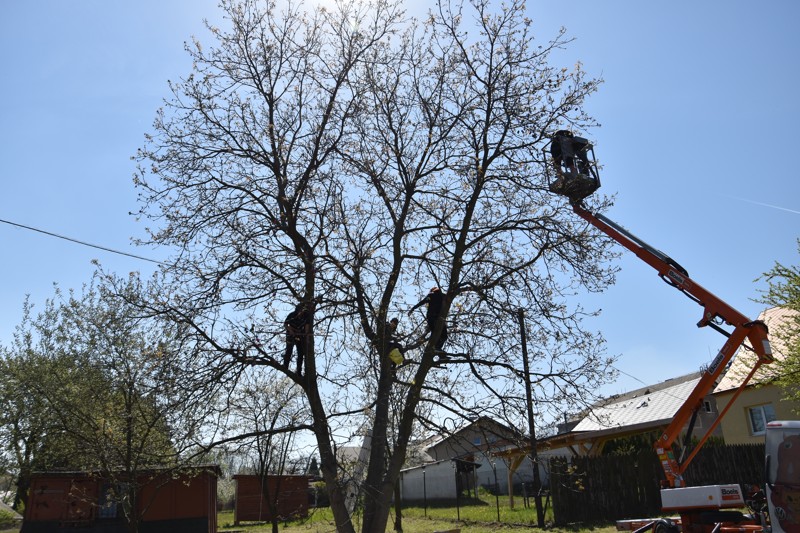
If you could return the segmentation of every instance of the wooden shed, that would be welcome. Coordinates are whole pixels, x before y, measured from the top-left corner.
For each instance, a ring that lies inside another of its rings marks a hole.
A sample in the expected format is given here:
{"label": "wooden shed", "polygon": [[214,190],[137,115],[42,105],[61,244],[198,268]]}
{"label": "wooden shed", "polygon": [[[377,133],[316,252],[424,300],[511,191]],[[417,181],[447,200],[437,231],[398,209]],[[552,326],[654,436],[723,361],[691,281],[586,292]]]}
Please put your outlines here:
{"label": "wooden shed", "polygon": [[244,521],[270,521],[273,517],[271,508],[275,507],[279,519],[293,517],[308,517],[309,503],[309,476],[301,475],[268,475],[262,480],[262,476],[254,475],[235,475],[236,488],[235,521],[236,525]]}
{"label": "wooden shed", "polygon": [[[58,533],[75,531],[105,533],[127,532],[121,503],[114,499],[115,485],[123,483],[117,475],[111,476],[98,472],[40,472],[32,474],[28,500],[21,533]],[[178,473],[162,469],[155,469],[140,473],[137,479],[139,490],[137,495],[139,511],[142,515],[139,531],[143,533],[217,533],[216,505],[217,479],[220,471],[216,465],[183,469]]]}

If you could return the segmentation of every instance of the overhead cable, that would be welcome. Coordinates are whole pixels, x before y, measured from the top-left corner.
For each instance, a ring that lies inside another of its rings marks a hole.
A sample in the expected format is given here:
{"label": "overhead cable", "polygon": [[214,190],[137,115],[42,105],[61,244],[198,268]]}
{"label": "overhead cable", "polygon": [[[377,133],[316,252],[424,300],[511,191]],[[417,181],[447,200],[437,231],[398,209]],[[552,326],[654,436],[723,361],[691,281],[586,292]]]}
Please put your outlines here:
{"label": "overhead cable", "polygon": [[129,257],[162,265],[164,264],[163,262],[133,254],[98,245],[76,239],[37,228],[25,225],[2,219],[0,219],[0,222],[10,225],[51,236],[85,246]]}

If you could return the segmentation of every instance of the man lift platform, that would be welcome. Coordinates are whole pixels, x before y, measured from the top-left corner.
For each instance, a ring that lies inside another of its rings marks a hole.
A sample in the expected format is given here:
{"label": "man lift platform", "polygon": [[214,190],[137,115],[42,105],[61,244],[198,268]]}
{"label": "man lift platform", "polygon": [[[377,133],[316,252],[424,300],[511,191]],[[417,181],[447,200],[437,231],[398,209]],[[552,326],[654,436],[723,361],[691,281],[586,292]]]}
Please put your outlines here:
{"label": "man lift platform", "polygon": [[567,130],[558,130],[549,144],[549,150],[556,176],[554,180],[550,181],[549,190],[554,193],[568,197],[572,203],[579,203],[600,187],[600,182],[592,145],[584,138],[575,136]]}

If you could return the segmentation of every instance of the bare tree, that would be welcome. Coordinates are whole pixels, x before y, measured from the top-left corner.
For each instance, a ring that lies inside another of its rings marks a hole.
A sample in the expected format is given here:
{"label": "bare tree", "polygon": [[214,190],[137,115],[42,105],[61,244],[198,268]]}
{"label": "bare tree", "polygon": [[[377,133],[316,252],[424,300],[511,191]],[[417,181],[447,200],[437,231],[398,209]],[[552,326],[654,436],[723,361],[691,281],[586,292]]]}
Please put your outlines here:
{"label": "bare tree", "polygon": [[[260,478],[261,495],[267,503],[273,532],[278,533],[280,521],[290,517],[280,515],[283,488],[280,475],[285,473],[293,446],[294,432],[280,433],[275,430],[295,426],[306,418],[301,400],[300,389],[288,379],[274,381],[263,373],[260,368],[252,368],[239,383],[229,407],[230,422],[235,425],[229,431],[240,445],[240,451],[249,459],[253,473]],[[275,475],[276,483],[269,483],[269,475]],[[240,438],[245,434],[250,436],[246,438]]]}
{"label": "bare tree", "polygon": [[[200,340],[193,364],[211,369],[209,376],[233,386],[245,367],[256,365],[290,379],[302,390],[310,418],[277,432],[309,428],[314,434],[338,530],[354,531],[335,448],[365,423],[372,438],[362,491],[363,532],[385,530],[392,491],[415,430],[441,429],[442,420],[482,413],[521,423],[525,416],[516,310],[526,308],[535,409],[543,420],[568,404],[589,400],[611,371],[599,336],[585,329],[581,320],[591,313],[569,303],[579,291],[600,291],[613,281],[608,242],[575,218],[564,200],[548,193],[541,151],[548,135],[561,128],[584,130],[596,125],[581,107],[600,81],[586,77],[579,66],[563,68],[549,64],[551,52],[569,43],[563,32],[548,41],[535,41],[522,1],[492,7],[487,0],[475,0],[467,6],[442,1],[423,22],[408,18],[395,1],[340,2],[335,9],[304,12],[292,3],[283,10],[268,2],[223,0],[231,30],[212,28],[218,42],[212,48],[190,45],[195,71],[175,84],[138,158],[141,213],[155,222],[151,242],[176,246],[179,252],[166,268],[180,296],[152,307],[192,326]],[[301,334],[302,366],[286,361],[284,317],[300,302],[311,315]],[[443,296],[439,313],[406,315],[435,285]],[[400,344],[410,362],[397,368],[386,354]],[[449,360],[437,349],[447,335]],[[603,209],[608,200],[599,198],[591,208]]]}

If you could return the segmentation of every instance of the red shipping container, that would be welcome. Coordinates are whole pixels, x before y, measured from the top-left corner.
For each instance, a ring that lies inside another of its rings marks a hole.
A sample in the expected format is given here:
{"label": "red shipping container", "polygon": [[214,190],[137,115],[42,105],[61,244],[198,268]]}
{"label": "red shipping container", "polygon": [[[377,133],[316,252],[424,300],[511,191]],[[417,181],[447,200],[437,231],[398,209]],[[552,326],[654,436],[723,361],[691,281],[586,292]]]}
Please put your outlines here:
{"label": "red shipping container", "polygon": [[265,481],[266,493],[262,493],[262,480],[260,476],[254,475],[235,475],[236,489],[235,523],[238,524],[243,521],[268,521],[272,519],[271,507],[269,501],[273,501],[279,519],[307,517],[309,508],[309,477],[302,475],[267,475]]}
{"label": "red shipping container", "polygon": [[[21,533],[56,533],[73,531],[113,533],[127,531],[121,503],[113,497],[113,484],[121,482],[119,476],[108,476],[98,472],[40,472],[32,474],[28,502],[25,512]],[[174,474],[169,471],[156,469],[141,473],[138,479],[137,508],[141,514],[140,533],[155,533],[166,531],[170,533],[217,533],[216,495],[219,466],[196,467]]]}

